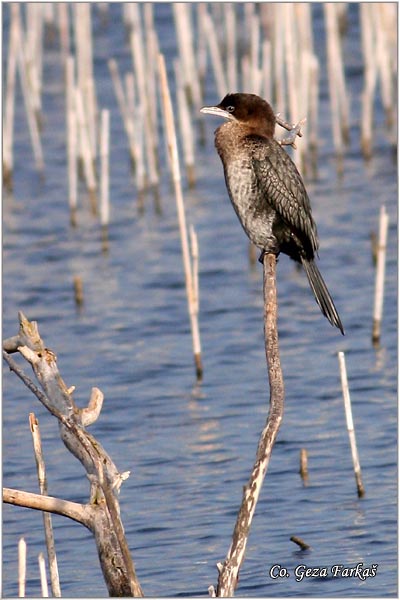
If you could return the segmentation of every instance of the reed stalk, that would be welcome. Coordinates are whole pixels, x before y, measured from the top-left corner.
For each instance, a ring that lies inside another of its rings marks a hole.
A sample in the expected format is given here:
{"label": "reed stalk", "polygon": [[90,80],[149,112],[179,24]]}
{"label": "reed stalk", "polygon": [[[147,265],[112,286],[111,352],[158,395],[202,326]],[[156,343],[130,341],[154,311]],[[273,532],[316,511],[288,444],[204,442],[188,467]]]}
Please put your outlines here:
{"label": "reed stalk", "polygon": [[42,597],[45,598],[49,597],[47,579],[46,568],[45,559],[42,552],[40,552],[38,556],[39,571],[40,575],[41,587]]}
{"label": "reed stalk", "polygon": [[68,175],[69,191],[68,196],[70,212],[70,219],[71,225],[75,226],[77,222],[76,218],[78,189],[78,174],[77,170],[78,152],[78,142],[77,117],[75,107],[75,61],[72,56],[68,56],[66,60],[66,103],[67,143]]}
{"label": "reed stalk", "polygon": [[26,564],[27,546],[24,538],[21,537],[18,544],[18,597],[25,597],[26,583]]}
{"label": "reed stalk", "polygon": [[357,446],[353,421],[351,403],[347,375],[344,352],[338,352],[339,365],[343,395],[347,427],[350,443],[353,465],[357,488],[358,497],[363,497],[365,493],[364,487],[362,481],[361,469],[359,461]]}
{"label": "reed stalk", "polygon": [[331,104],[332,126],[334,145],[338,155],[343,155],[344,151],[344,145],[348,142],[349,134],[349,110],[348,101],[345,83],[343,63],[341,48],[337,7],[334,3],[324,3],[327,43],[327,62],[329,86]]}
{"label": "reed stalk", "polygon": [[41,124],[41,103],[42,73],[42,62],[43,50],[42,46],[43,34],[44,6],[39,3],[26,3],[26,16],[27,30],[25,38],[25,46],[24,51],[26,59],[26,67],[28,83],[30,91],[31,101],[38,124],[39,128]]}
{"label": "reed stalk", "polygon": [[215,27],[210,15],[206,9],[201,13],[202,25],[201,23],[202,33],[206,38],[209,50],[211,62],[213,68],[216,85],[219,97],[222,98],[228,91],[227,82],[225,76],[225,71],[219,46]]}
{"label": "reed stalk", "polygon": [[11,7],[11,15],[9,35],[9,42],[7,60],[7,75],[5,95],[5,110],[3,124],[3,182],[7,188],[12,188],[13,162],[13,148],[14,126],[15,94],[17,61],[18,43],[18,24],[17,22],[18,16],[17,12],[19,9],[14,3]]}
{"label": "reed stalk", "polygon": [[194,145],[192,126],[192,120],[191,120],[187,97],[185,93],[181,73],[180,63],[176,60],[174,63],[178,117],[181,135],[183,154],[186,171],[187,179],[189,187],[193,187],[195,184],[195,168]]}
{"label": "reed stalk", "polygon": [[373,112],[373,106],[375,90],[378,73],[376,58],[374,37],[374,28],[372,16],[371,5],[367,3],[360,3],[361,34],[362,46],[364,61],[364,85],[362,95],[361,134],[361,147],[364,158],[369,159],[372,155]]}
{"label": "reed stalk", "polygon": [[299,472],[304,484],[308,483],[308,454],[306,449],[302,448],[300,451],[300,467]]}
{"label": "reed stalk", "polygon": [[75,105],[77,118],[80,155],[82,159],[86,183],[89,195],[89,198],[93,214],[96,215],[97,211],[96,192],[97,186],[94,168],[94,158],[92,154],[92,150],[89,137],[87,119],[85,112],[81,90],[78,86],[75,90]]}
{"label": "reed stalk", "polygon": [[146,73],[147,67],[145,61],[145,51],[142,34],[142,28],[139,7],[138,5],[133,5],[132,14],[133,21],[130,36],[130,46],[135,75],[138,91],[138,103],[142,107],[143,117],[144,137],[143,135],[149,185],[155,190],[158,190],[159,178],[156,160],[154,152],[155,145],[154,141],[153,128],[151,122],[151,112],[149,108],[150,98],[149,99],[146,78]]}
{"label": "reed stalk", "polygon": [[24,50],[25,44],[24,45],[23,33],[20,14],[20,6],[14,4],[15,10],[15,34],[17,39],[16,43],[17,51],[17,63],[23,95],[32,146],[36,167],[42,175],[44,171],[44,164],[43,153],[38,125],[29,85],[26,63],[26,58]]}
{"label": "reed stalk", "polygon": [[384,288],[387,238],[389,219],[385,206],[382,206],[380,210],[379,231],[377,254],[376,278],[375,285],[374,308],[373,318],[372,339],[373,344],[378,344],[380,339],[381,331],[381,325],[383,309]]}
{"label": "reed stalk", "polygon": [[97,154],[97,138],[96,123],[98,111],[97,108],[93,70],[92,30],[91,17],[91,3],[79,2],[74,5],[75,27],[75,37],[77,64],[77,85],[80,90],[82,97],[83,109],[85,114],[88,140],[93,161],[95,161]]}
{"label": "reed stalk", "polygon": [[[52,593],[54,597],[61,597],[61,593],[56,552],[52,524],[51,514],[47,512],[43,512],[43,520],[48,559],[49,563],[51,581]],[[29,419],[30,429],[32,434],[33,446],[35,456],[40,494],[47,496],[48,494],[46,471],[42,448],[40,431],[39,427],[39,423],[33,412],[29,414]],[[46,585],[47,588],[47,580]]]}
{"label": "reed stalk", "polygon": [[[137,159],[137,149],[135,144],[134,135],[133,113],[129,110],[127,98],[125,94],[121,78],[119,73],[118,64],[115,59],[109,59],[108,64],[116,98],[123,122],[125,131],[127,135],[131,160],[134,166],[136,165]],[[132,77],[132,90],[134,90],[134,85],[133,74]]]}
{"label": "reed stalk", "polygon": [[110,114],[109,110],[101,110],[101,127],[100,148],[101,170],[100,193],[100,218],[102,229],[103,250],[106,251],[108,248],[108,237],[109,215],[110,210],[109,205],[109,158]]}
{"label": "reed stalk", "polygon": [[195,288],[190,257],[188,237],[186,222],[185,210],[181,185],[181,179],[177,144],[173,112],[169,89],[164,57],[161,53],[159,56],[159,68],[162,99],[167,141],[175,193],[179,226],[183,260],[188,307],[191,327],[194,359],[195,363],[197,380],[201,380],[203,375],[199,326],[196,308]]}
{"label": "reed stalk", "polygon": [[65,2],[57,2],[58,14],[58,22],[60,41],[61,60],[64,67],[65,67],[69,54],[70,56],[71,48],[70,31],[69,13],[68,9],[69,3]]}
{"label": "reed stalk", "polygon": [[135,104],[134,76],[132,72],[130,72],[125,75],[125,83],[127,106],[129,115],[132,116],[132,125],[133,131],[131,157],[133,151],[135,158],[135,170],[136,184],[139,197],[140,198],[146,188],[146,172],[144,156],[143,110],[141,106]]}
{"label": "reed stalk", "polygon": [[227,81],[229,89],[234,92],[238,90],[237,55],[237,28],[235,6],[231,1],[223,4],[225,23],[226,52],[227,58]]}

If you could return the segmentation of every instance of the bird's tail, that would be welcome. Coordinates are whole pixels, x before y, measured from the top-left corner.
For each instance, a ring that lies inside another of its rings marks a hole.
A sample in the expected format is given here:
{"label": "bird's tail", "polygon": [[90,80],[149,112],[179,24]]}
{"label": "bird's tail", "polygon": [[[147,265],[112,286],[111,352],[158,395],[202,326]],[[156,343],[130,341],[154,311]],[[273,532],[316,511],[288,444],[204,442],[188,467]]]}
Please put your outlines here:
{"label": "bird's tail", "polygon": [[317,266],[313,260],[307,260],[306,258],[302,258],[302,264],[305,270],[311,288],[314,294],[316,301],[325,317],[327,318],[332,325],[337,327],[344,336],[344,330],[338,313],[327,287]]}

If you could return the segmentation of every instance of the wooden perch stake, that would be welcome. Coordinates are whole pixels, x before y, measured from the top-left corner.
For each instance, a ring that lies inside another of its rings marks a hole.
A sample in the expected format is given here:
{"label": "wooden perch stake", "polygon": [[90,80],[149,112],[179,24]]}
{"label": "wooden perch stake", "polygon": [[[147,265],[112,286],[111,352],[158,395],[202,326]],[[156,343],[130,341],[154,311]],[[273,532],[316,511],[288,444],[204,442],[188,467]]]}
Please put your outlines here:
{"label": "wooden perch stake", "polygon": [[364,487],[362,482],[361,469],[359,461],[352,415],[351,401],[350,396],[346,370],[345,357],[343,352],[338,352],[339,365],[343,394],[345,408],[346,420],[350,443],[354,470],[357,487],[358,496],[363,497],[365,493]]}
{"label": "wooden perch stake", "polygon": [[268,466],[273,446],[283,417],[284,403],[284,386],[279,354],[277,322],[276,265],[276,255],[265,253],[263,257],[264,275],[264,321],[265,347],[268,370],[270,390],[270,406],[266,424],[262,432],[257,451],[256,460],[248,483],[245,487],[241,506],[238,514],[231,545],[226,558],[219,571],[217,597],[232,597],[237,585],[239,573],[244,557],[251,524],[260,492]]}

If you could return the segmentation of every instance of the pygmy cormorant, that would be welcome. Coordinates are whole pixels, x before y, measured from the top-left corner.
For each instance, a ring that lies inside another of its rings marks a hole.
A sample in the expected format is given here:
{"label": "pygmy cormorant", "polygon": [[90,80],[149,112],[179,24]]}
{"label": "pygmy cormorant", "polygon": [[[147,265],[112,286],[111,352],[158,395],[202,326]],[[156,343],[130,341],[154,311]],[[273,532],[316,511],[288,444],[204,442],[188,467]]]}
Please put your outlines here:
{"label": "pygmy cormorant", "polygon": [[294,163],[288,154],[274,138],[276,119],[272,108],[265,100],[254,94],[235,93],[226,95],[218,106],[202,107],[201,112],[223,117],[229,121],[218,128],[215,133],[215,146],[223,164],[226,185],[232,204],[245,231],[252,242],[262,250],[261,258],[264,253],[272,253],[277,255],[282,252],[303,265],[316,300],[322,312],[330,322],[344,334],[342,323],[326,285],[319,271],[314,259],[319,247],[316,224],[313,219],[310,202],[301,177]]}

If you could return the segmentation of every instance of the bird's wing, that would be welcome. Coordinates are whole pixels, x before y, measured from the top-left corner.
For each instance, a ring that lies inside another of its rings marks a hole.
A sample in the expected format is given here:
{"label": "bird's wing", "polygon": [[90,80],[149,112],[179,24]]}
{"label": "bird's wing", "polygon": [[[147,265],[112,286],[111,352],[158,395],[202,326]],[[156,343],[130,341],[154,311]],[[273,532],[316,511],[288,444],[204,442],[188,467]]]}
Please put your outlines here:
{"label": "bird's wing", "polygon": [[[256,136],[247,136],[252,148],[252,164],[259,188],[264,192],[266,200],[279,214],[286,223],[308,238],[314,251],[318,251],[318,240],[316,226],[311,213],[311,205],[301,177],[294,163],[284,149],[274,140],[269,140]],[[259,144],[261,139],[263,143]]]}

